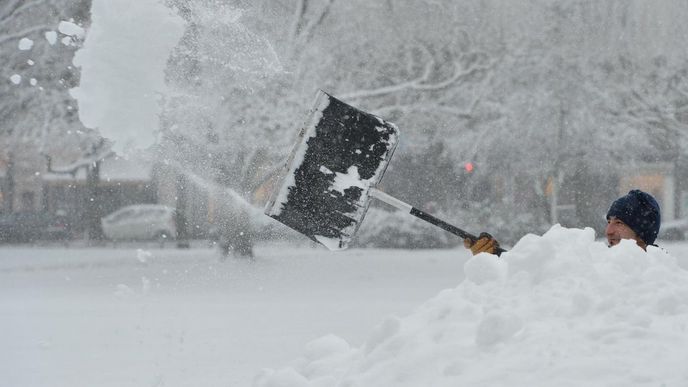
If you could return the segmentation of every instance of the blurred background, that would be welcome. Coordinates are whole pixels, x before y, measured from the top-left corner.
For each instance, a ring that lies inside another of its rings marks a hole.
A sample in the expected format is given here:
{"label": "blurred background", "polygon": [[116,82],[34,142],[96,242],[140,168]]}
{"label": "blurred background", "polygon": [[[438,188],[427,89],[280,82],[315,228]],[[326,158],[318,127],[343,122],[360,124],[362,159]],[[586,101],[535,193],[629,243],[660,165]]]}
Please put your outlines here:
{"label": "blurred background", "polygon": [[[45,243],[113,246],[131,241],[150,241],[183,249],[198,243],[216,245],[221,255],[252,256],[254,244],[269,240],[305,241],[303,237],[262,215],[262,209],[318,89],[399,125],[403,139],[381,184],[383,190],[475,234],[487,230],[508,246],[528,233],[542,233],[557,223],[569,227],[592,227],[602,236],[608,204],[634,187],[653,193],[662,207],[662,239],[683,239],[688,225],[688,52],[686,48],[688,5],[685,1],[593,0],[479,1],[431,0],[408,2],[357,0],[297,0],[267,1],[167,0],[163,4],[183,21],[183,32],[164,62],[165,93],[158,96],[157,124],[140,124],[140,133],[153,133],[154,144],[138,149],[116,141],[102,128],[84,125],[80,109],[89,99],[69,92],[80,85],[81,71],[72,61],[88,40],[93,17],[91,0],[4,0],[0,6],[0,239],[4,244]],[[358,234],[358,247],[443,248],[459,245],[457,237],[374,202]],[[113,48],[111,53],[135,66],[145,63]],[[130,39],[156,44],[156,36],[134,36]]]}

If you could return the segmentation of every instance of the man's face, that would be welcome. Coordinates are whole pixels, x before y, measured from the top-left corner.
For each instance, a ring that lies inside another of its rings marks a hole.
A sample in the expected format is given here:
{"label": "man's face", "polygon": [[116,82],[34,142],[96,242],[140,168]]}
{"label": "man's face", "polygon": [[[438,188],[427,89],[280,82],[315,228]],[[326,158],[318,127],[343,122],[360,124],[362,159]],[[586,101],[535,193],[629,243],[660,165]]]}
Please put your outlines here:
{"label": "man's face", "polygon": [[608,219],[608,224],[606,228],[606,236],[610,247],[618,244],[621,239],[629,239],[634,240],[640,245],[642,241],[633,230],[622,221],[613,216]]}

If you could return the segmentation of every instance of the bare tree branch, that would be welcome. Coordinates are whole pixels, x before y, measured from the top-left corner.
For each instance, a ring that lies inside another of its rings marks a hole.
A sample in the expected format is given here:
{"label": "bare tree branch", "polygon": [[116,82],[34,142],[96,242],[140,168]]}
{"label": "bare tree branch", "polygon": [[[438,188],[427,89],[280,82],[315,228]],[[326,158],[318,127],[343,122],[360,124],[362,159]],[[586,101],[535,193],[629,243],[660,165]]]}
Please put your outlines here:
{"label": "bare tree branch", "polygon": [[37,32],[53,30],[56,27],[45,24],[43,25],[33,26],[24,30],[9,34],[0,37],[0,44],[4,44],[7,42],[25,37]]}
{"label": "bare tree branch", "polygon": [[470,68],[461,72],[461,65],[455,62],[453,75],[445,80],[435,83],[425,83],[429,76],[426,70],[430,67],[429,63],[425,68],[424,73],[416,79],[406,82],[370,90],[361,90],[353,92],[340,94],[340,97],[344,99],[356,99],[373,97],[410,90],[429,91],[435,91],[447,88],[453,85],[461,80],[478,72],[487,70],[494,65],[482,66]]}
{"label": "bare tree branch", "polygon": [[387,105],[376,109],[372,112],[377,115],[384,116],[395,111],[402,111],[406,113],[413,112],[438,113],[442,113],[450,115],[460,119],[468,119],[472,118],[472,114],[470,112],[449,106],[430,104],[396,104],[392,105]]}
{"label": "bare tree branch", "polygon": [[674,91],[681,95],[682,97],[687,98],[688,98],[688,91],[685,90],[676,85],[677,82],[674,81],[669,83],[669,89]]}
{"label": "bare tree branch", "polygon": [[298,1],[292,24],[290,31],[290,41],[295,42],[300,34],[303,26],[305,15],[307,7],[307,0],[298,0]]}
{"label": "bare tree branch", "polygon": [[320,26],[325,18],[329,13],[332,6],[335,0],[327,0],[327,2],[322,8],[318,17],[313,19],[310,23],[306,24],[303,29],[302,38],[302,42],[309,42],[312,38],[314,34],[316,27]]}
{"label": "bare tree branch", "polygon": [[17,13],[20,8],[24,8],[20,5],[23,0],[6,0],[7,2],[0,11],[0,24],[4,23],[5,21],[10,19]]}

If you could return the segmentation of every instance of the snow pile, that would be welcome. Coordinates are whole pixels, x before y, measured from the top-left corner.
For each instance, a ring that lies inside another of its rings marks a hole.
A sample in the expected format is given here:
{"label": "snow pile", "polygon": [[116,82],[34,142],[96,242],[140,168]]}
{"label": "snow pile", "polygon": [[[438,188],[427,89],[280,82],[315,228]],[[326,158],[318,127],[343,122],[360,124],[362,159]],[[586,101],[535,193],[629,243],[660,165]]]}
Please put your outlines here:
{"label": "snow pile", "polygon": [[326,336],[307,345],[304,356],[289,367],[278,370],[265,370],[256,377],[255,386],[351,386],[533,386],[687,386],[688,381],[688,273],[678,266],[675,259],[662,250],[652,247],[646,253],[629,240],[611,249],[594,240],[594,230],[566,229],[556,226],[542,236],[528,235],[500,259],[486,253],[473,257],[464,266],[466,278],[457,288],[445,290],[404,319],[391,317],[378,326],[360,348],[354,348],[337,336]]}
{"label": "snow pile", "polygon": [[[145,148],[153,143],[158,126],[158,116],[160,111],[159,98],[167,92],[164,80],[164,70],[170,53],[183,34],[186,23],[160,0],[94,0],[91,9],[92,23],[83,46],[75,55],[74,64],[82,68],[80,86],[71,90],[72,95],[78,100],[80,119],[85,126],[99,129],[103,136],[115,141],[115,150],[119,152],[131,146]],[[82,33],[77,26],[66,23],[60,23],[61,33],[78,35]]]}

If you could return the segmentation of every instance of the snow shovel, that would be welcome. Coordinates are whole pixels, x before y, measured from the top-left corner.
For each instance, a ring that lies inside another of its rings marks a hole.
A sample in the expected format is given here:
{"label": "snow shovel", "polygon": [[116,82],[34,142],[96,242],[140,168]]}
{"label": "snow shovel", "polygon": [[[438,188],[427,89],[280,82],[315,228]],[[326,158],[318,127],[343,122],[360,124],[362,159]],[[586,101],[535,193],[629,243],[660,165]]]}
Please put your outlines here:
{"label": "snow shovel", "polygon": [[272,193],[265,209],[266,214],[332,250],[341,250],[348,247],[363,219],[368,208],[371,196],[439,227],[464,239],[478,240],[476,236],[447,223],[375,188],[380,181],[389,163],[399,140],[399,130],[395,125],[378,117],[355,108],[319,90],[314,107],[299,134],[297,142],[280,174],[281,182]]}

